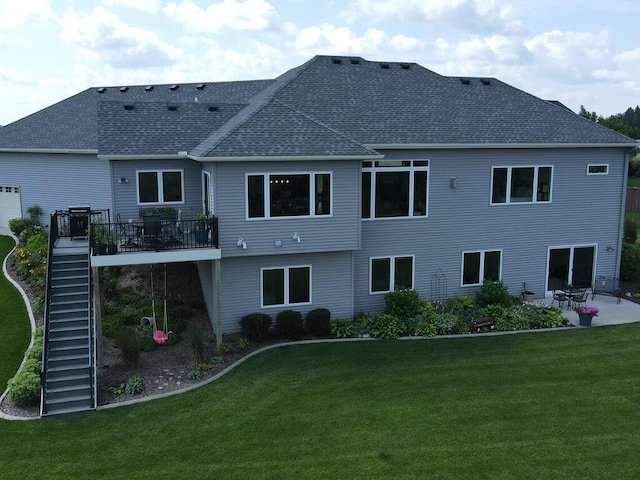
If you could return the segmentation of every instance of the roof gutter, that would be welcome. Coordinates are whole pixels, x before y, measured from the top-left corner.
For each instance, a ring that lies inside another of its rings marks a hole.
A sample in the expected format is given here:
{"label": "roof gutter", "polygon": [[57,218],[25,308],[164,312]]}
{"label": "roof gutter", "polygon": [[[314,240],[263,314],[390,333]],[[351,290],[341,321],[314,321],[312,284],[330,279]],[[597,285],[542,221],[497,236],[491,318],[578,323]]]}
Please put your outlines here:
{"label": "roof gutter", "polygon": [[187,152],[179,152],[176,154],[161,154],[153,155],[155,154],[133,155],[126,155],[112,154],[114,155],[106,154],[98,155],[98,158],[108,160],[166,160],[181,159],[190,158]]}
{"label": "roof gutter", "polygon": [[21,148],[0,148],[0,152],[5,153],[33,153],[56,154],[71,154],[96,155],[99,151],[92,149],[53,149]]}
{"label": "roof gutter", "polygon": [[533,143],[529,144],[491,143],[466,144],[462,143],[452,143],[440,144],[436,143],[420,144],[365,144],[366,147],[375,150],[396,149],[400,150],[415,149],[424,150],[447,149],[543,149],[566,148],[635,148],[636,144],[628,143],[551,143],[547,144]]}
{"label": "roof gutter", "polygon": [[385,158],[385,155],[380,154],[376,155],[373,154],[369,155],[329,155],[307,156],[246,156],[224,157],[199,157],[188,154],[188,158],[200,162],[255,162],[284,161],[319,161],[352,160],[377,160]]}

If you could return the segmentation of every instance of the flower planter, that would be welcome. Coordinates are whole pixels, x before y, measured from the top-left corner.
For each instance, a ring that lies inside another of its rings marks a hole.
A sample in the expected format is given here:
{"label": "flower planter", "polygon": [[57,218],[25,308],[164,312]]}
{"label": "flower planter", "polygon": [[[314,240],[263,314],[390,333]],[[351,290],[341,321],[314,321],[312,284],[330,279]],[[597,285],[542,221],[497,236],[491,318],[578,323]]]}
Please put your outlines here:
{"label": "flower planter", "polygon": [[530,302],[534,300],[535,294],[535,293],[527,291],[526,291],[522,293],[522,297],[525,302]]}
{"label": "flower planter", "polygon": [[593,315],[587,314],[579,314],[579,324],[582,326],[591,326]]}
{"label": "flower planter", "polygon": [[194,234],[195,238],[195,241],[199,244],[204,244],[208,243],[208,230],[195,230]]}

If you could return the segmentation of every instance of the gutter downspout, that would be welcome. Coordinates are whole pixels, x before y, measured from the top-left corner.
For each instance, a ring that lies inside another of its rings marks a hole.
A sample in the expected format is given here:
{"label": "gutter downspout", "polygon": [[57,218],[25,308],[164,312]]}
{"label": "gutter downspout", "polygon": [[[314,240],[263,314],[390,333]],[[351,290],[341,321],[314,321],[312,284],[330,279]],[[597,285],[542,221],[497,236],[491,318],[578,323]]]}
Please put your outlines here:
{"label": "gutter downspout", "polygon": [[615,271],[616,275],[614,276],[620,277],[622,247],[624,239],[624,226],[626,207],[626,202],[628,179],[628,175],[631,153],[624,153],[624,160],[623,183],[621,201],[621,206],[618,241]]}

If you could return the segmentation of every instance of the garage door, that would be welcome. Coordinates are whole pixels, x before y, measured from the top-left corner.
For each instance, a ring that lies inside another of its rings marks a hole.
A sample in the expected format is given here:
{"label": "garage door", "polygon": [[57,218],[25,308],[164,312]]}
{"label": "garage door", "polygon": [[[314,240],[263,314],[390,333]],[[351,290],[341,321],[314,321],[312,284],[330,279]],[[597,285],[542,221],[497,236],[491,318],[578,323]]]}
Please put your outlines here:
{"label": "garage door", "polygon": [[8,228],[8,224],[10,219],[21,217],[21,208],[20,191],[19,187],[6,186],[0,185],[0,228]]}

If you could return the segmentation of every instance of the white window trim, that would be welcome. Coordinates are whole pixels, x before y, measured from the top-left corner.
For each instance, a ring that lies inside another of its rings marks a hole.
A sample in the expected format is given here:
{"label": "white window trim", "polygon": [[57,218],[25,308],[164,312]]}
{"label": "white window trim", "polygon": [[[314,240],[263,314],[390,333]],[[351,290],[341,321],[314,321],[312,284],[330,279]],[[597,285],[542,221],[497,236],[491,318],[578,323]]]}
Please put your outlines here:
{"label": "white window trim", "polygon": [[[518,205],[545,204],[544,205],[552,203],[554,169],[553,165],[541,165],[513,165],[491,166],[491,184],[489,200],[491,206]],[[511,188],[512,170],[515,168],[534,168],[533,191],[533,200],[529,202],[511,202]],[[495,169],[507,169],[507,179],[506,202],[493,203],[494,175]],[[537,198],[538,173],[540,168],[551,168],[550,189],[548,201],[538,201]]]}
{"label": "white window trim", "polygon": [[[589,164],[588,163],[586,172],[587,176],[601,176],[608,175],[609,173],[609,164],[601,163],[595,163],[593,164]],[[605,167],[607,171],[603,172],[590,172],[590,167]]]}
{"label": "white window trim", "polygon": [[[147,169],[143,170],[136,170],[136,189],[137,205],[140,206],[169,205],[180,205],[185,203],[185,184],[184,169]],[[177,172],[181,173],[181,193],[182,201],[174,202],[166,202],[162,201],[164,194],[163,190],[162,173],[175,173]],[[139,173],[157,173],[158,191],[158,202],[141,202],[140,198]]]}
{"label": "white window trim", "polygon": [[[286,266],[264,267],[260,269],[260,305],[263,309],[287,307],[288,306],[297,306],[312,305],[313,301],[312,296],[313,289],[312,278],[312,266],[310,265],[290,265]],[[284,269],[284,304],[264,305],[264,271],[279,270]],[[290,303],[289,298],[289,269],[308,268],[309,272],[309,301],[300,303]]]}
{"label": "white window trim", "polygon": [[[502,280],[503,254],[503,249],[495,249],[473,250],[463,251],[461,257],[460,282],[460,287],[474,287],[481,286],[483,282],[485,256],[487,252],[500,252],[499,276],[498,280]],[[465,262],[464,264],[466,254],[474,254],[476,253],[480,253],[479,279],[479,283],[472,283],[464,284],[464,270]]]}
{"label": "white window trim", "polygon": [[[318,218],[329,218],[333,217],[334,209],[334,187],[333,182],[334,178],[333,171],[296,171],[294,172],[254,172],[245,174],[245,219],[249,221],[258,221],[274,219],[278,220],[283,219]],[[270,187],[269,176],[278,176],[281,175],[309,175],[310,189],[310,198],[315,199],[315,175],[330,175],[330,213],[321,215],[315,213],[315,200],[310,203],[310,215],[288,216],[280,216],[272,217],[270,214]],[[262,176],[264,184],[263,186],[264,196],[263,200],[264,204],[264,217],[249,217],[249,207],[248,178],[252,176]]]}
{"label": "white window trim", "polygon": [[412,258],[412,271],[411,288],[415,288],[415,255],[393,255],[391,256],[384,256],[370,257],[369,262],[369,278],[368,283],[369,295],[383,295],[394,290],[378,291],[372,291],[372,268],[374,260],[383,260],[390,259],[390,280],[389,284],[392,290],[395,286],[395,258]]}
{"label": "white window trim", "polygon": [[[429,217],[429,202],[430,182],[431,178],[430,171],[430,159],[416,160],[405,160],[397,161],[410,161],[412,166],[386,167],[377,167],[375,160],[370,167],[362,167],[362,172],[371,172],[370,203],[370,214],[369,218],[360,218],[364,221],[386,220],[409,219],[414,218],[423,219]],[[406,172],[410,172],[409,191],[409,216],[383,217],[375,217],[375,210],[376,181],[375,179],[377,172]],[[426,171],[427,175],[425,215],[414,215],[414,184],[415,186],[414,173],[417,171]],[[427,166],[414,166],[414,161],[419,162],[427,162]]]}

